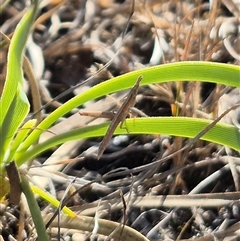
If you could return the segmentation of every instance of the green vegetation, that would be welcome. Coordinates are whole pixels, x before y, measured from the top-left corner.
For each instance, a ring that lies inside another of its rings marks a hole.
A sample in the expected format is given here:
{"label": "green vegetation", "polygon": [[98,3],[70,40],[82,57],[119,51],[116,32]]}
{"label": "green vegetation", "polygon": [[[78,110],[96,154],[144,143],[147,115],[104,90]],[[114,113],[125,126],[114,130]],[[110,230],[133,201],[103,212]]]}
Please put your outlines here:
{"label": "green vegetation", "polygon": [[[30,105],[22,86],[22,80],[23,76],[22,65],[25,44],[37,14],[38,6],[38,1],[35,0],[32,6],[27,12],[17,27],[11,41],[9,49],[6,81],[0,101],[1,114],[0,119],[0,169],[1,180],[0,199],[4,199],[5,195],[9,192],[9,186],[7,179],[5,167],[14,160],[19,168],[24,164],[30,161],[46,150],[71,140],[101,136],[105,134],[109,123],[86,127],[69,131],[59,135],[55,135],[48,140],[40,144],[35,144],[43,132],[48,130],[56,121],[74,108],[80,107],[87,102],[112,93],[131,88],[135,83],[140,74],[143,78],[141,85],[157,84],[176,81],[188,81],[209,82],[234,87],[240,88],[239,75],[240,77],[240,67],[227,64],[197,61],[193,62],[180,62],[161,65],[156,67],[146,68],[122,75],[95,86],[83,93],[71,99],[50,114],[50,115],[35,127],[36,120],[30,120],[25,123],[25,119],[29,113]],[[152,117],[127,119],[125,123],[128,129],[117,128],[115,134],[162,134],[193,138],[213,121],[196,118],[175,116],[177,117]],[[240,152],[240,130],[233,126],[221,123],[217,123],[209,132],[204,135],[201,139],[227,146]],[[32,208],[34,203],[33,197],[27,186],[27,179],[23,178],[23,185],[24,193]],[[47,194],[42,193],[34,186],[32,190],[57,207],[58,203]],[[40,240],[44,240],[46,233],[40,231],[38,233]],[[65,212],[72,218],[76,216],[67,209]],[[32,212],[33,217],[40,214]],[[35,223],[36,227],[42,224]]]}

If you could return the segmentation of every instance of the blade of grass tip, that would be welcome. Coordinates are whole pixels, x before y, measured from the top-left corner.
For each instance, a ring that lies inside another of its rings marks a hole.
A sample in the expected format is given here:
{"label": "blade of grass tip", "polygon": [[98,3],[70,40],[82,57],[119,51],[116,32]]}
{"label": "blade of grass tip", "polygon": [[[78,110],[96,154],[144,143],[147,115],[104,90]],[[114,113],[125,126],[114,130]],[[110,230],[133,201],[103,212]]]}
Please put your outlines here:
{"label": "blade of grass tip", "polygon": [[3,89],[3,92],[0,101],[1,114],[0,117],[0,142],[2,143],[0,146],[0,162],[5,162],[7,157],[9,153],[9,146],[13,137],[15,133],[26,117],[30,109],[30,105],[23,89],[23,73],[22,68],[23,54],[26,42],[32,25],[37,13],[38,7],[38,0],[35,0],[34,3],[27,12],[17,26],[13,36],[9,47],[8,56],[6,79]]}
{"label": "blade of grass tip", "polygon": [[[2,145],[0,145],[0,161],[2,162],[6,156],[6,154],[12,138],[7,138],[7,136],[13,136],[16,131],[19,127],[29,111],[30,106],[26,95],[23,90],[23,77],[22,64],[24,48],[27,40],[28,35],[37,12],[38,6],[38,1],[36,0],[34,3],[24,16],[16,28],[9,47],[7,67],[6,80],[3,88],[3,92],[0,101],[1,114],[0,117],[0,136]],[[10,118],[9,114],[10,112],[12,116],[10,122],[8,119]]]}
{"label": "blade of grass tip", "polygon": [[[35,110],[37,110],[41,108],[41,99],[40,97],[38,83],[35,76],[30,62],[26,56],[24,56],[23,61],[23,68],[25,73],[28,78],[32,92],[33,106],[34,111]],[[11,41],[9,37],[0,31],[0,35],[3,37],[7,44],[10,44],[10,40]],[[36,117],[38,121],[39,124],[42,119],[42,115],[40,111],[39,113],[36,114]]]}
{"label": "blade of grass tip", "polygon": [[[0,99],[1,107],[1,112],[2,110],[1,116],[4,117],[9,108],[12,101],[17,91],[19,84],[23,85],[23,73],[22,68],[23,54],[26,42],[32,25],[37,13],[38,9],[38,0],[35,0],[28,11],[24,16],[16,28],[9,47],[8,56],[8,61],[6,77],[5,85],[4,86],[1,101]],[[0,125],[2,124],[2,120],[0,118]]]}
{"label": "blade of grass tip", "polygon": [[[40,196],[43,199],[55,207],[58,208],[60,203],[57,199],[52,196],[47,192],[36,186],[31,186],[31,190],[36,194]],[[62,209],[63,213],[67,215],[71,218],[75,218],[76,216],[76,214],[67,207],[65,205],[65,200],[64,203],[62,205],[63,208]],[[55,216],[56,217],[57,215],[57,211]],[[48,228],[47,224],[46,227],[47,228]],[[70,201],[70,198],[69,199]]]}

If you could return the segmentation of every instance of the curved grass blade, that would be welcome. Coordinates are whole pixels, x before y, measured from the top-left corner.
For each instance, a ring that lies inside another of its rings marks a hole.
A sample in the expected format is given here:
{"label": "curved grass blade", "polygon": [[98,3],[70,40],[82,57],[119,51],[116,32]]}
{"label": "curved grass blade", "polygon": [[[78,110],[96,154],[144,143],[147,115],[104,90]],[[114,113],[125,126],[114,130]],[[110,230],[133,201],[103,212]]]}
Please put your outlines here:
{"label": "curved grass blade", "polygon": [[[83,93],[71,99],[53,112],[44,120],[39,124],[38,129],[45,130],[47,129],[61,117],[73,109],[89,101],[111,93],[130,88],[134,85],[137,78],[141,75],[143,78],[141,85],[167,82],[174,81],[192,81],[209,82],[236,87],[240,87],[240,82],[239,80],[240,72],[239,66],[217,63],[197,61],[192,62],[181,62],[166,64],[154,67],[139,70],[128,73],[109,80],[95,86]],[[36,130],[32,132],[26,140],[22,147],[24,152],[36,141],[43,131]]]}
{"label": "curved grass blade", "polygon": [[22,66],[23,54],[26,42],[32,25],[36,16],[38,8],[38,0],[35,0],[33,4],[17,26],[10,44],[8,54],[8,58],[6,79],[2,95],[0,101],[0,107],[1,111],[0,120],[0,161],[1,167],[0,174],[3,170],[4,158],[8,156],[9,152],[9,146],[14,135],[17,130],[22,123],[29,111],[30,106],[27,98],[23,90],[23,75]]}
{"label": "curved grass blade", "polygon": [[[146,118],[142,118],[126,119],[124,123],[127,127],[128,131],[119,127],[119,125],[116,129],[115,134],[160,134],[184,137],[193,138],[200,132],[205,128],[213,122],[211,120],[207,120],[195,118],[183,117],[148,117]],[[15,158],[18,166],[21,166],[26,160],[31,159],[43,152],[53,147],[61,144],[68,141],[84,138],[95,137],[101,136],[105,134],[108,127],[110,123],[104,123],[104,124],[77,129],[72,130],[68,132],[55,136],[51,138],[45,142],[34,146],[30,151],[18,153]],[[215,143],[228,146],[240,152],[240,130],[234,126],[221,123],[218,123],[210,130],[200,139]]]}

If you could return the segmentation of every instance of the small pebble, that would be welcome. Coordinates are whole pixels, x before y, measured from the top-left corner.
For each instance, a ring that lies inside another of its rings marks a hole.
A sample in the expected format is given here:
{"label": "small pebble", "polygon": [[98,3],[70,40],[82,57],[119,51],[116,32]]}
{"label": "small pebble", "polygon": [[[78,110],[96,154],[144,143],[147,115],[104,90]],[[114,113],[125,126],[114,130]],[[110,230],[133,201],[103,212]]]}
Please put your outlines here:
{"label": "small pebble", "polygon": [[85,234],[75,233],[72,235],[72,241],[76,241],[85,240],[86,236]]}
{"label": "small pebble", "polygon": [[208,211],[204,211],[202,215],[203,219],[205,222],[207,226],[211,225],[213,221],[216,217],[216,215],[210,210],[206,210]]}

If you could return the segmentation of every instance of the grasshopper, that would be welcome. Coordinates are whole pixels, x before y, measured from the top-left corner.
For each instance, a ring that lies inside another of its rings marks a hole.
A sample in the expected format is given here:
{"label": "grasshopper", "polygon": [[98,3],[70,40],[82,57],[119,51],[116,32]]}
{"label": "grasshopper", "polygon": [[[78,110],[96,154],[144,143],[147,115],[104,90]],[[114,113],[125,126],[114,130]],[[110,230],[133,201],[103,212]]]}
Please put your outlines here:
{"label": "grasshopper", "polygon": [[142,76],[139,76],[137,80],[135,85],[134,86],[130,91],[127,96],[125,100],[119,109],[116,113],[112,120],[106,133],[99,147],[98,154],[98,159],[100,159],[108,144],[117,126],[118,126],[120,122],[122,127],[122,124],[129,112],[129,109],[134,106],[137,94],[140,85],[141,79],[142,81]]}

